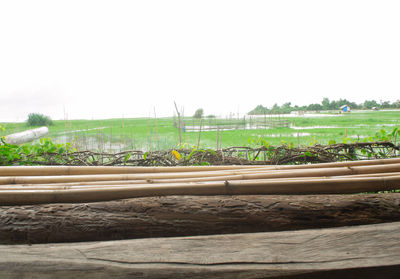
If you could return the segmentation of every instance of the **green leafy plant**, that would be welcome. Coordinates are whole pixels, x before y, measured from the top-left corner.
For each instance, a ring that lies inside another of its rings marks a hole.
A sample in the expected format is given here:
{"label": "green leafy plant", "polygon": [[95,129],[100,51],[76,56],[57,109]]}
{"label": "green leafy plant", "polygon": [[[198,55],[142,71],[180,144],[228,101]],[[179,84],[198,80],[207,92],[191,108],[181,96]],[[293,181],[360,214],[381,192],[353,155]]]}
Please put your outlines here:
{"label": "green leafy plant", "polygon": [[126,164],[129,159],[132,155],[132,152],[128,153],[124,156],[124,164]]}
{"label": "green leafy plant", "polygon": [[42,114],[36,113],[30,113],[28,116],[27,125],[31,127],[34,126],[49,126],[53,125],[53,122],[50,117],[46,116]]}
{"label": "green leafy plant", "polygon": [[[71,158],[67,157],[64,155],[77,151],[68,143],[64,144],[60,144],[54,143],[49,139],[41,139],[39,143],[18,145],[9,144],[5,142],[4,137],[0,139],[0,165],[6,166],[9,165],[36,165],[41,163],[41,162],[63,164],[67,160]],[[46,156],[50,154],[54,156],[51,156],[53,162],[50,162]]]}

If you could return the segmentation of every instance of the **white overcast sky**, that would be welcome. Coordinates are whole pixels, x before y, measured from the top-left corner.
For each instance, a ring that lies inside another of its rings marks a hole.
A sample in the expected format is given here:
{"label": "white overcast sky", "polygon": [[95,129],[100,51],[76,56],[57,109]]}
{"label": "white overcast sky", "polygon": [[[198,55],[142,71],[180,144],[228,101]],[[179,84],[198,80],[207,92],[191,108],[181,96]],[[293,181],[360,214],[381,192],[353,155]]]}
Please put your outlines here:
{"label": "white overcast sky", "polygon": [[29,112],[39,112],[56,119],[64,119],[64,110],[70,119],[151,116],[168,116],[174,113],[174,99],[180,108],[184,107],[185,115],[192,115],[197,108],[203,108],[206,114],[226,115],[230,113],[245,113],[259,104],[270,107],[275,103],[291,102],[300,105],[322,101],[323,96],[332,99],[346,98],[358,102],[370,99],[395,101],[400,98],[400,1],[337,0],[295,1],[233,1],[204,0],[198,1],[153,1],[149,0],[137,1],[84,1],[39,1],[0,0],[0,121],[24,121]]}

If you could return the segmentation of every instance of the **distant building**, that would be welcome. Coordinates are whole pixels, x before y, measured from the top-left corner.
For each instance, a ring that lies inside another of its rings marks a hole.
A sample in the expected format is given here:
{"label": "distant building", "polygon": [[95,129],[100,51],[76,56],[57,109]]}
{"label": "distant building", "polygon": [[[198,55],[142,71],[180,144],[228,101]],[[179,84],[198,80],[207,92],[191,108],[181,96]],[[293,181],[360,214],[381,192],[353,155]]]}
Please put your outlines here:
{"label": "distant building", "polygon": [[348,105],[344,105],[340,107],[340,111],[341,113],[345,113],[350,112],[350,107]]}

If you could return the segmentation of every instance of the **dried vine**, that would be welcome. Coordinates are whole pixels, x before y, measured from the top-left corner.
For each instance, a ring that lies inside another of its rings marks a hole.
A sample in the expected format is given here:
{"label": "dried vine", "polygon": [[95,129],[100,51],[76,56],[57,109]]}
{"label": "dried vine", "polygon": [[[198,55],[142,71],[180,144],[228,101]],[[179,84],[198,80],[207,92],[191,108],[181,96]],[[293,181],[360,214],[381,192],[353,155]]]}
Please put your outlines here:
{"label": "dried vine", "polygon": [[185,149],[177,150],[178,158],[171,150],[147,152],[139,151],[126,151],[118,153],[104,153],[88,151],[71,152],[62,154],[49,152],[42,155],[42,160],[38,161],[32,161],[32,163],[40,165],[67,165],[90,166],[102,165],[109,166],[123,165],[136,166],[166,166],[189,165],[226,165],[285,164],[319,163],[352,160],[372,159],[398,157],[400,154],[400,146],[396,145],[391,142],[365,142],[363,143],[348,143],[328,145],[317,145],[306,147],[292,147],[287,145],[277,146],[264,146],[256,148],[248,147],[232,147],[220,150],[200,149]]}

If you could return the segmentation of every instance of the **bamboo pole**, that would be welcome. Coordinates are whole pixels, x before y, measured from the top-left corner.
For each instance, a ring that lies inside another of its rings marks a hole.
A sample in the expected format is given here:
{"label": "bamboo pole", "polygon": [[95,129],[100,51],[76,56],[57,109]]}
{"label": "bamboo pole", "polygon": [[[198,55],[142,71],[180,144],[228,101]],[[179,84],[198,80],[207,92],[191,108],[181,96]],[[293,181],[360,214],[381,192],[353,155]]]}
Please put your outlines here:
{"label": "bamboo pole", "polygon": [[219,177],[231,175],[240,175],[240,179],[254,179],[277,178],[304,177],[332,176],[362,174],[396,172],[400,172],[400,164],[388,164],[384,165],[360,166],[348,167],[326,168],[287,170],[257,170],[259,169],[241,171],[237,170],[232,171],[226,170],[221,171],[187,172],[170,173],[134,174],[121,174],[99,175],[80,175],[58,176],[44,176],[40,177],[34,176],[28,176],[16,177],[12,176],[6,177],[7,176],[0,177],[0,185],[11,184],[40,184],[78,182],[101,181],[124,180],[141,180],[164,179],[189,178],[199,178],[203,177],[206,181],[211,177]]}
{"label": "bamboo pole", "polygon": [[140,197],[162,196],[175,195],[254,195],[277,194],[335,194],[369,192],[398,189],[400,181],[400,176],[377,177],[337,178],[327,179],[329,178],[303,180],[264,180],[242,181],[225,181],[181,183],[159,184],[154,186],[150,185],[120,186],[116,185],[112,187],[57,190],[4,190],[0,191],[0,205],[16,205],[50,203],[66,203],[89,202],[104,201]]}
{"label": "bamboo pole", "polygon": [[182,172],[203,171],[226,170],[244,169],[263,168],[274,168],[274,166],[256,165],[223,165],[219,166],[182,166],[160,167],[130,167],[114,166],[110,167],[104,166],[0,166],[0,176],[39,176],[62,175],[74,175],[97,174],[123,174],[146,173],[159,173]]}
{"label": "bamboo pole", "polygon": [[[238,180],[247,180],[241,175],[231,175],[229,176],[206,177],[192,178],[161,179],[143,180],[124,180],[100,181],[78,182],[57,183],[41,184],[10,184],[0,185],[0,189],[16,189],[19,187],[23,189],[27,189],[27,187],[34,189],[37,187],[63,186],[90,186],[94,185],[103,186],[122,185],[153,184],[179,183],[186,182],[200,182],[215,181]],[[365,174],[343,175],[335,176],[303,177],[303,179],[328,178],[337,178],[374,177],[393,176],[400,175],[400,172],[389,172],[387,173],[371,173]],[[290,178],[281,178],[286,180],[295,179],[302,179],[302,177],[294,177]],[[278,178],[268,178],[271,179],[280,179]]]}
{"label": "bamboo pole", "polygon": [[123,180],[138,180],[161,179],[170,178],[168,179],[181,178],[213,177],[220,176],[224,176],[232,174],[240,174],[233,171],[228,171],[230,170],[226,171],[185,172],[169,173],[156,173],[120,174],[94,175],[88,175],[46,176],[6,176],[0,177],[0,185],[9,184],[27,184],[50,183],[78,182],[100,181]]}
{"label": "bamboo pole", "polygon": [[204,178],[188,179],[175,179],[167,180],[169,179],[151,180],[152,181],[144,180],[122,181],[101,181],[65,183],[41,184],[16,184],[0,185],[0,191],[5,190],[58,190],[81,189],[95,189],[110,188],[133,187],[137,186],[139,187],[150,186],[154,187],[159,186],[165,186],[173,184],[180,184],[205,183],[220,182],[229,183],[233,182],[249,184],[253,182],[257,183],[270,182],[282,182],[301,181],[308,182],[317,180],[320,181],[330,181],[334,179],[346,181],[346,179],[363,178],[374,178],[400,176],[400,172],[395,172],[393,173],[378,173],[355,175],[339,176],[307,177],[272,178],[263,179],[263,178],[248,180],[239,175],[235,176],[213,177],[208,179]]}
{"label": "bamboo pole", "polygon": [[314,164],[300,165],[233,165],[211,166],[184,166],[162,167],[133,167],[113,166],[109,167],[105,166],[4,166],[0,167],[0,176],[36,176],[59,175],[74,175],[97,174],[127,174],[140,173],[183,172],[202,171],[225,170],[252,169],[270,169],[279,170],[302,169],[318,168],[339,167],[377,165],[395,164],[400,162],[400,158],[392,158],[388,159],[380,159],[370,160],[352,161]]}
{"label": "bamboo pole", "polygon": [[400,157],[396,158],[380,159],[367,160],[351,161],[336,162],[326,163],[311,164],[301,165],[281,165],[277,166],[279,170],[280,169],[296,169],[317,168],[338,167],[344,167],[361,166],[378,165],[389,164],[393,164],[400,163]]}

